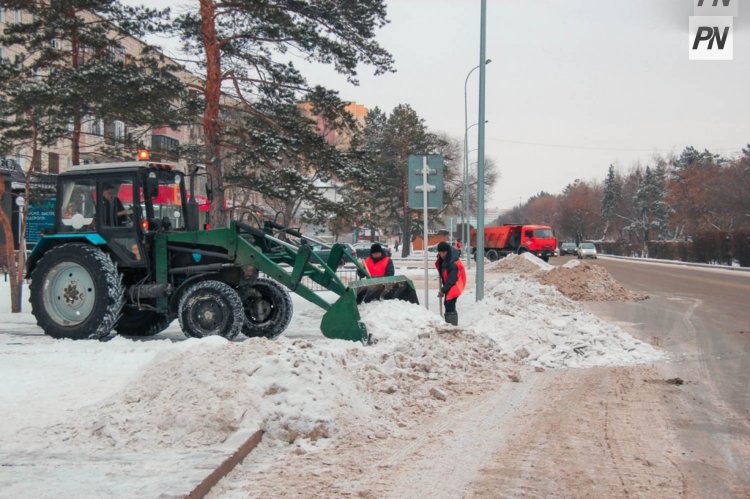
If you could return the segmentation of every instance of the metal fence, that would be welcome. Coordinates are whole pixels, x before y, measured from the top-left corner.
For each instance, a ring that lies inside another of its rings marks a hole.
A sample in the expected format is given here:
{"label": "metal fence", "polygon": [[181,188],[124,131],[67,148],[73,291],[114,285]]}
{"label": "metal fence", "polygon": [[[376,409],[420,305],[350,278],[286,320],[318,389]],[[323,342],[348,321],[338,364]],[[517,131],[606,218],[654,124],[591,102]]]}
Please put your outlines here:
{"label": "metal fence", "polygon": [[[352,266],[344,266],[337,269],[336,274],[341,281],[346,285],[352,281],[358,280],[357,271],[356,267]],[[313,291],[325,291],[326,288],[315,282],[307,276],[302,278],[301,283]],[[263,277],[268,277],[263,273],[261,271],[260,276]]]}

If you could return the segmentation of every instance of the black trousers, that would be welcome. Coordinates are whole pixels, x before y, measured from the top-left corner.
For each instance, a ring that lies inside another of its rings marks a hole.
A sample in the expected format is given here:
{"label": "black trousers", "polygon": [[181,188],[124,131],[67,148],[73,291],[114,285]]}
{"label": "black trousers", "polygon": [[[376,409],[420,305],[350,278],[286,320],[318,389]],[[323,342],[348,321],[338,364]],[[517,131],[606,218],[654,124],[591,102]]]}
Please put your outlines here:
{"label": "black trousers", "polygon": [[444,300],[445,313],[454,312],[456,312],[456,304],[458,297],[452,299],[451,300],[445,299]]}

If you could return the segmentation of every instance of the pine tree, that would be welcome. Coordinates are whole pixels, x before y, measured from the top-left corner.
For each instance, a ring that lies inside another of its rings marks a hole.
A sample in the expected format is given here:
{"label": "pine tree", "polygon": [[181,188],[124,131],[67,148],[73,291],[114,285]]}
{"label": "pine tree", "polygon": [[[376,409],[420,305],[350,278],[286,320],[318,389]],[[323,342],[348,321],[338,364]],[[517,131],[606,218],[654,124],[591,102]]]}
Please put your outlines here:
{"label": "pine tree", "polygon": [[663,167],[651,168],[647,166],[643,177],[633,199],[638,215],[627,228],[627,230],[639,233],[643,248],[643,253],[647,255],[647,242],[653,239],[660,237],[667,226],[667,219],[670,211],[664,200],[665,196],[665,171]]}
{"label": "pine tree", "polygon": [[437,153],[442,144],[437,136],[429,132],[423,120],[409,105],[401,104],[396,107],[382,124],[382,128],[365,128],[364,142],[370,148],[374,163],[371,170],[370,186],[373,198],[377,200],[377,208],[381,208],[386,214],[386,219],[400,227],[402,238],[402,256],[409,256],[411,235],[420,225],[408,204],[408,157],[412,154],[428,154]]}
{"label": "pine tree", "polygon": [[[227,157],[233,165],[226,175],[227,182],[237,189],[258,194],[278,216],[280,223],[287,225],[297,220],[309,223],[321,224],[334,218],[348,217],[351,207],[341,202],[340,196],[346,196],[349,192],[348,184],[356,184],[362,158],[356,148],[358,130],[355,121],[335,92],[316,87],[305,96],[305,106],[267,99],[255,104],[262,113],[263,118],[251,115],[246,116],[242,127],[226,130],[224,141],[232,147]],[[322,188],[336,184],[337,200],[329,199]],[[265,118],[271,118],[276,125],[265,126]],[[336,143],[335,136],[340,136],[345,143]]]}
{"label": "pine tree", "polygon": [[622,196],[622,184],[620,178],[615,172],[614,166],[610,164],[607,177],[604,182],[604,190],[602,200],[602,214],[605,222],[604,237],[606,237],[609,226],[616,215]]}
{"label": "pine tree", "polygon": [[1,66],[0,93],[6,95],[9,108],[16,110],[15,118],[7,116],[3,132],[7,141],[17,141],[23,137],[29,120],[36,120],[38,137],[43,145],[63,138],[70,142],[72,163],[80,164],[82,125],[86,119],[120,120],[133,127],[175,125],[182,115],[171,104],[183,98],[183,84],[170,71],[177,69],[149,47],[125,61],[122,40],[129,34],[137,36],[156,30],[159,26],[158,20],[167,14],[153,9],[125,7],[116,0],[52,0],[48,2],[30,2],[26,0],[0,0],[0,8],[21,9],[29,14],[26,22],[6,25],[0,44],[17,47],[19,52],[15,59]]}
{"label": "pine tree", "polygon": [[221,93],[225,82],[242,105],[234,107],[255,116],[258,129],[279,126],[273,115],[267,115],[257,99],[259,95],[267,97],[272,95],[280,102],[293,103],[309,89],[305,79],[292,63],[282,61],[290,50],[312,62],[333,65],[336,71],[347,76],[350,82],[356,83],[357,65],[362,62],[374,66],[376,74],[392,70],[392,56],[374,41],[375,30],[386,23],[385,0],[358,2],[346,0],[301,0],[292,2],[284,0],[237,0],[230,2],[214,0],[197,0],[197,9],[190,10],[176,19],[175,28],[183,40],[187,51],[198,57],[196,62],[205,74],[203,124],[205,140],[205,162],[213,183],[214,201],[211,207],[211,216],[214,225],[223,226],[227,221],[224,205],[223,162],[225,155],[224,133],[228,125],[220,116]]}

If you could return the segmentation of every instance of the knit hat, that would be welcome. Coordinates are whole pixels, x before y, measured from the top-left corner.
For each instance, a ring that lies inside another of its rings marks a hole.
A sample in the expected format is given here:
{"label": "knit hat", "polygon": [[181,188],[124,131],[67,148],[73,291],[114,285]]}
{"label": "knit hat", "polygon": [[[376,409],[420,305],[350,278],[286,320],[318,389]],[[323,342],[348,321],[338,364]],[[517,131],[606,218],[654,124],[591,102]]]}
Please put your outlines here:
{"label": "knit hat", "polygon": [[376,253],[383,253],[382,247],[379,243],[375,243],[371,245],[370,252],[371,254]]}
{"label": "knit hat", "polygon": [[450,251],[451,248],[448,242],[443,241],[438,244],[437,249],[438,252],[445,251]]}

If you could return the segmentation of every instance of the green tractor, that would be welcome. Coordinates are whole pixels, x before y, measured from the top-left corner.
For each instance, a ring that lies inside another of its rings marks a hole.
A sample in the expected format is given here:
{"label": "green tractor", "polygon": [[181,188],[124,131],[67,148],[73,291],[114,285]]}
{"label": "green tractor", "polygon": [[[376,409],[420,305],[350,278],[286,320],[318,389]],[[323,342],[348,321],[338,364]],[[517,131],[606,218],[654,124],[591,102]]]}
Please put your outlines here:
{"label": "green tractor", "polygon": [[[292,316],[290,290],[325,310],[320,331],[329,338],[369,342],[369,337],[356,305],[379,299],[399,299],[418,303],[413,283],[402,276],[366,279],[345,284],[335,272],[342,263],[351,262],[364,275],[369,276],[366,269],[340,244],[327,245],[331,252],[325,261],[312,252],[312,244],[325,244],[268,220],[259,227],[233,221],[229,228],[201,229],[201,212],[194,196],[186,192],[185,175],[166,164],[151,161],[77,165],[57,177],[55,227],[47,230],[28,258],[27,276],[31,279],[30,300],[36,321],[46,334],[56,338],[105,339],[113,330],[124,336],[150,336],[160,333],[177,317],[184,333],[191,338],[219,335],[230,340],[242,332],[245,336],[275,338],[287,328]],[[331,303],[303,283],[303,277],[332,292],[335,300]],[[197,176],[190,174],[190,189],[192,194]]]}

